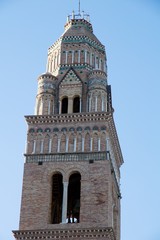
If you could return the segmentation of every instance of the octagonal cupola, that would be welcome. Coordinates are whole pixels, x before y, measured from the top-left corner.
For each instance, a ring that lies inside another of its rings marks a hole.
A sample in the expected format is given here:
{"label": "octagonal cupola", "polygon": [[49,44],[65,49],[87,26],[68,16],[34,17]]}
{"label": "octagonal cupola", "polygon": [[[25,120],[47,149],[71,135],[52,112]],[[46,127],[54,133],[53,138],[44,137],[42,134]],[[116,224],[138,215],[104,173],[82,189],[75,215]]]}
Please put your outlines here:
{"label": "octagonal cupola", "polygon": [[90,22],[88,14],[81,13],[75,14],[73,11],[72,15],[67,16],[67,21],[64,27],[64,32],[60,38],[49,48],[48,52],[48,56],[47,71],[51,73],[56,76],[61,72],[67,72],[70,67],[74,67],[75,70],[79,71],[80,68],[87,73],[95,69],[101,71],[106,72],[106,60],[105,47],[98,39],[94,34],[92,25]]}

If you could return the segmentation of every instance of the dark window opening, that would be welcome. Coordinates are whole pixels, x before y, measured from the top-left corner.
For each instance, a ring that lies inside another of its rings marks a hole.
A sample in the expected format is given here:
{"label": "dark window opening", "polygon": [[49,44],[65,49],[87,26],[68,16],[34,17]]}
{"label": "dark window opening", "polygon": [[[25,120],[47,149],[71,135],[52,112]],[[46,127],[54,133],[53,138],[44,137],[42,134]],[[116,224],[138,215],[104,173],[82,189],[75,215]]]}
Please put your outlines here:
{"label": "dark window opening", "polygon": [[68,113],[68,98],[66,97],[62,99],[62,109],[61,113],[63,114]]}
{"label": "dark window opening", "polygon": [[73,101],[73,113],[77,113],[80,112],[80,98],[79,97],[75,97]]}
{"label": "dark window opening", "polygon": [[52,204],[51,219],[51,223],[54,224],[58,224],[62,222],[62,206],[63,194],[63,190],[62,175],[60,174],[54,174],[52,180]]}
{"label": "dark window opening", "polygon": [[67,223],[79,223],[80,217],[80,193],[81,185],[80,180],[81,182],[81,177],[79,173],[74,173],[76,174],[72,174],[69,179],[68,193],[68,197],[67,214]]}

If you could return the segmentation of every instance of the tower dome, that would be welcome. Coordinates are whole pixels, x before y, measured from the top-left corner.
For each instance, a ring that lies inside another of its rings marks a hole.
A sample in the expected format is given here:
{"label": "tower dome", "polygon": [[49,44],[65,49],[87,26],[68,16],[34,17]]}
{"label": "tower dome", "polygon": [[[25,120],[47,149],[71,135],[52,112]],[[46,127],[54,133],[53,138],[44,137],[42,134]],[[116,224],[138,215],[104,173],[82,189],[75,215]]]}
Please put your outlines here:
{"label": "tower dome", "polygon": [[47,71],[52,73],[55,76],[59,74],[59,71],[67,71],[71,66],[78,70],[82,69],[88,73],[94,69],[106,72],[106,59],[105,48],[94,34],[93,31],[92,25],[89,21],[89,15],[81,14],[75,15],[73,11],[72,15],[67,18],[67,22],[65,25],[65,30],[61,37],[49,48],[48,53],[48,58]]}

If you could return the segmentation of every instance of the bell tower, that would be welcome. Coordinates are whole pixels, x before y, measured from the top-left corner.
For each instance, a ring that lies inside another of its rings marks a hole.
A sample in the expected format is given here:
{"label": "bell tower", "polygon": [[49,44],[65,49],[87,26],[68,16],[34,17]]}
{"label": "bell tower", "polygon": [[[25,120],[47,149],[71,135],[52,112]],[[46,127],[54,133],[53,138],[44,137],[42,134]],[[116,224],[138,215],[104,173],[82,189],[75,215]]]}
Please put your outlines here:
{"label": "bell tower", "polygon": [[35,115],[25,117],[28,126],[27,141],[27,146],[25,158],[23,184],[19,231],[13,231],[15,239],[19,240],[38,239],[68,239],[72,240],[81,239],[120,240],[120,170],[123,160],[114,122],[111,93],[111,87],[107,81],[106,53],[105,48],[93,33],[93,29],[89,19],[89,15],[80,12],[80,9],[77,15],[73,12],[67,19],[64,32],[60,38],[48,49],[47,67],[46,72],[38,77],[38,90],[36,98],[35,111]]}

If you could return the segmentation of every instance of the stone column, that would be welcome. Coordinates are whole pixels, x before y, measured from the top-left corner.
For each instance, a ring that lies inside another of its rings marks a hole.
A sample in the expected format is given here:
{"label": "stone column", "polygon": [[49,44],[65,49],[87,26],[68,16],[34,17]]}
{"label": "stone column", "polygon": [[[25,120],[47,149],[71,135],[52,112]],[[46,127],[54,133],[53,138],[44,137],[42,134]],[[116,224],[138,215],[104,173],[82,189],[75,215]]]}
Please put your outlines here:
{"label": "stone column", "polygon": [[51,153],[52,147],[52,139],[49,139],[49,153]]}
{"label": "stone column", "polygon": [[44,105],[43,99],[41,97],[41,115],[43,115],[43,111]]}
{"label": "stone column", "polygon": [[67,200],[68,196],[68,182],[63,182],[63,198],[62,213],[62,223],[66,223],[67,215],[67,202],[68,198]]}
{"label": "stone column", "polygon": [[87,50],[84,50],[85,54],[85,63],[87,63]]}
{"label": "stone column", "polygon": [[98,138],[98,151],[100,151],[100,145],[101,141],[100,143],[100,138]]}
{"label": "stone column", "polygon": [[33,149],[32,153],[35,153],[36,151],[36,140],[34,140],[33,143]]}
{"label": "stone column", "polygon": [[80,97],[80,114],[82,111],[82,99]]}
{"label": "stone column", "polygon": [[97,95],[95,98],[95,112],[97,112]]}
{"label": "stone column", "polygon": [[68,152],[68,148],[69,138],[67,135],[66,140],[66,152]]}
{"label": "stone column", "polygon": [[69,97],[68,100],[68,113],[73,113],[73,101],[72,97]]}
{"label": "stone column", "polygon": [[60,138],[58,138],[58,143],[57,152],[60,152]]}
{"label": "stone column", "polygon": [[82,137],[82,152],[84,152],[84,137]]}
{"label": "stone column", "polygon": [[89,112],[93,111],[91,109],[91,107],[92,97],[90,95],[89,98]]}
{"label": "stone column", "polygon": [[59,101],[59,114],[61,114],[61,101]]}
{"label": "stone column", "polygon": [[54,102],[53,100],[52,112],[53,115],[54,113]]}
{"label": "stone column", "polygon": [[104,97],[102,95],[102,103],[101,110],[104,111]]}
{"label": "stone column", "polygon": [[65,64],[69,63],[68,62],[68,51],[66,51],[66,55]]}
{"label": "stone column", "polygon": [[43,153],[44,140],[42,138],[40,146],[40,153]]}
{"label": "stone column", "polygon": [[51,107],[51,102],[52,101],[48,100],[48,115],[50,115],[51,111],[50,112],[51,109],[50,105]]}
{"label": "stone column", "polygon": [[80,50],[78,50],[78,63],[80,63]]}
{"label": "stone column", "polygon": [[99,70],[101,70],[101,57],[99,60]]}
{"label": "stone column", "polygon": [[93,145],[93,138],[91,138],[90,141],[90,151],[92,151]]}
{"label": "stone column", "polygon": [[72,50],[72,65],[74,62],[74,50]]}
{"label": "stone column", "polygon": [[110,157],[109,152],[110,148],[109,150],[109,140],[110,139],[106,138],[106,149],[107,155],[107,159],[108,161]]}
{"label": "stone column", "polygon": [[76,148],[77,140],[75,136],[74,141],[74,152],[76,152]]}

